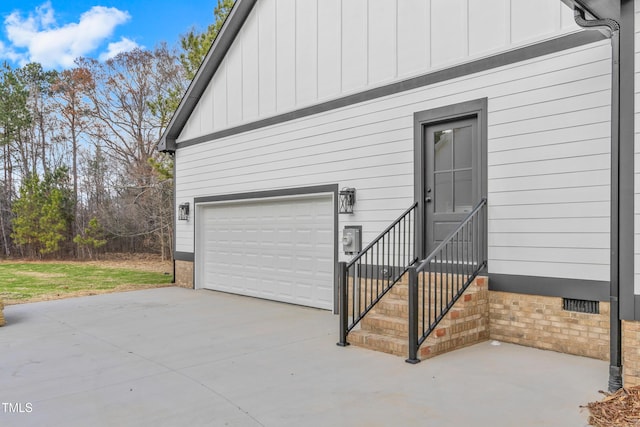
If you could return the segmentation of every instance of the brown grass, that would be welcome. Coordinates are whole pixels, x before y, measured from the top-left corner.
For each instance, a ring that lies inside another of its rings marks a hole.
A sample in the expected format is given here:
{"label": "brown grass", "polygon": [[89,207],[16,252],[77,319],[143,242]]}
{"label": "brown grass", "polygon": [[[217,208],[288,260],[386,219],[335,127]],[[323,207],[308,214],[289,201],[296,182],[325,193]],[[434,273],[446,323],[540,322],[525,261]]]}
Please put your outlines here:
{"label": "brown grass", "polygon": [[[107,254],[102,256],[97,260],[46,260],[44,261],[21,259],[0,260],[0,264],[13,263],[41,263],[43,262],[50,263],[89,265],[99,267],[113,268],[151,272],[162,273],[169,275],[173,275],[173,262],[170,260],[162,260],[160,256],[152,254]],[[71,291],[55,294],[49,294],[31,298],[18,300],[4,299],[6,305],[62,299],[75,297],[128,291],[171,286],[171,284],[151,284],[147,285],[141,284],[123,284],[110,289],[94,289]],[[42,278],[51,278],[63,276],[55,273],[23,272],[18,274],[22,274],[28,276]]]}
{"label": "brown grass", "polygon": [[47,301],[57,300],[78,297],[89,296],[132,291],[165,287],[174,286],[172,285],[121,285],[111,289],[97,290],[91,290],[73,291],[56,294],[49,294],[30,298],[27,300],[4,300],[5,305],[11,305]]}
{"label": "brown grass", "polygon": [[100,259],[92,260],[48,260],[44,261],[28,259],[16,259],[0,260],[0,263],[14,263],[18,261],[22,263],[38,263],[42,262],[53,263],[78,264],[107,267],[110,268],[117,268],[166,273],[173,274],[173,264],[171,260],[162,260],[159,255],[151,254],[137,254],[117,253],[115,254],[107,254],[101,255]]}

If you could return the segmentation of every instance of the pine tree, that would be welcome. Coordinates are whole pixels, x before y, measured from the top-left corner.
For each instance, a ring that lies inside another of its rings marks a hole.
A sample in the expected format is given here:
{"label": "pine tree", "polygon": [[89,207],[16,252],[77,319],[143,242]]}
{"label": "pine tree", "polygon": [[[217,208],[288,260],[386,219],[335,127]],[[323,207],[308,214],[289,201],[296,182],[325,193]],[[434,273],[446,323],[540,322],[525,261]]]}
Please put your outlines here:
{"label": "pine tree", "polygon": [[24,254],[31,257],[39,257],[56,252],[60,249],[60,243],[64,241],[68,233],[72,217],[72,208],[71,191],[68,184],[68,170],[64,167],[59,167],[55,171],[46,173],[43,180],[36,174],[32,174],[26,177],[21,184],[19,191],[19,198],[13,203],[13,232],[11,236],[22,249]]}
{"label": "pine tree", "polygon": [[73,240],[75,243],[83,249],[87,250],[90,259],[93,259],[94,251],[97,249],[106,245],[107,241],[104,237],[104,231],[96,217],[92,217],[89,222],[87,227],[83,231],[83,233],[75,236]]}
{"label": "pine tree", "polygon": [[218,0],[217,6],[214,10],[214,22],[208,26],[207,30],[201,33],[192,30],[181,38],[181,45],[184,51],[180,56],[180,60],[184,67],[189,81],[194,78],[204,58],[215,40],[234,4],[234,0]]}

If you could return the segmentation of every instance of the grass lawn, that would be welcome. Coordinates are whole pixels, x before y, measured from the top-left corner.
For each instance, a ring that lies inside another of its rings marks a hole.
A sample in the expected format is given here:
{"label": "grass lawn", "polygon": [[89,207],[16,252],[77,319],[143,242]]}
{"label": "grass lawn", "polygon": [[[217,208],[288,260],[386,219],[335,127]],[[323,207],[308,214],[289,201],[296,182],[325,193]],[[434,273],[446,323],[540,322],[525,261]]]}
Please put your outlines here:
{"label": "grass lawn", "polygon": [[0,299],[6,304],[11,304],[96,294],[118,291],[141,289],[153,287],[167,286],[171,284],[172,276],[161,272],[155,272],[90,265],[80,263],[14,262],[10,263],[0,263]]}

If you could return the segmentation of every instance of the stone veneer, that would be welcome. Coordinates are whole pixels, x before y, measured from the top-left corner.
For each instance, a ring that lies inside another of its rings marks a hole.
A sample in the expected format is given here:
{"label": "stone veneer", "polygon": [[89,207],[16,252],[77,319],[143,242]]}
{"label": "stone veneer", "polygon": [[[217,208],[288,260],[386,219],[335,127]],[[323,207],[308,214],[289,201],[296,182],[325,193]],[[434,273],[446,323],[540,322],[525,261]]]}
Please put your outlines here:
{"label": "stone veneer", "polygon": [[193,273],[194,263],[190,261],[185,261],[175,260],[175,284],[181,287],[193,289],[194,285],[193,280]]}

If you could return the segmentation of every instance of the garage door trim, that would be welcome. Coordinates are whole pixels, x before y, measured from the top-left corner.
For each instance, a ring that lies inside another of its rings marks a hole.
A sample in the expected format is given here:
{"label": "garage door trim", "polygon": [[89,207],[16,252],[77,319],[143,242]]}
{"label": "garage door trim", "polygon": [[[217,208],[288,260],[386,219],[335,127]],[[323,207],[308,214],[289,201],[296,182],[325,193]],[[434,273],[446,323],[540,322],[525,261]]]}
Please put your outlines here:
{"label": "garage door trim", "polygon": [[196,282],[198,267],[198,258],[197,249],[199,244],[198,239],[199,234],[197,228],[198,221],[197,217],[199,208],[217,204],[238,203],[250,201],[263,201],[319,195],[331,195],[333,202],[333,256],[334,260],[333,275],[333,311],[336,312],[338,306],[337,301],[338,296],[337,289],[338,237],[338,184],[331,184],[329,185],[323,185],[307,187],[289,188],[283,189],[221,195],[200,197],[194,199],[194,264],[194,287],[199,288]]}

